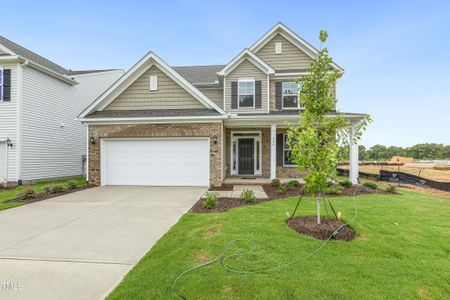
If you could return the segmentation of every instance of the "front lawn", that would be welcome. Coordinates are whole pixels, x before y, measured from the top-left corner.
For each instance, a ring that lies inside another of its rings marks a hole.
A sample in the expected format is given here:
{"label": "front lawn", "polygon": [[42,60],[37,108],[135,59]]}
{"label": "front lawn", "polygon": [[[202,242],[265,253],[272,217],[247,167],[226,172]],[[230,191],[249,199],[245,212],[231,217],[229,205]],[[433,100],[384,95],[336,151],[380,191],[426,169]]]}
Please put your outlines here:
{"label": "front lawn", "polygon": [[[10,189],[0,189],[0,210],[2,210],[18,206],[25,204],[24,203],[18,202],[6,202],[13,199],[19,197],[19,193],[29,185],[24,185],[22,186],[18,186],[14,188]],[[51,184],[61,184],[66,186],[68,181],[71,180],[75,181],[78,187],[86,185],[86,180],[82,177],[71,177],[73,178],[68,178],[56,180],[45,180],[37,182],[32,185],[36,192],[37,193],[42,193],[44,190],[44,186]]]}
{"label": "front lawn", "polygon": [[[290,267],[261,274],[241,275],[232,273],[215,264],[189,274],[180,280],[177,287],[179,292],[188,299],[406,299],[446,299],[450,293],[449,275],[450,265],[450,199],[405,191],[400,195],[367,195],[355,197],[359,214],[353,226],[359,236],[352,242],[332,241],[314,256]],[[164,236],[128,275],[108,299],[173,299],[170,289],[172,281],[179,273],[192,266],[209,260],[219,255],[225,244],[234,239],[251,239],[258,247],[254,254],[228,261],[233,267],[243,269],[257,269],[289,262],[312,251],[323,242],[301,235],[285,226],[286,211],[292,211],[296,201],[295,197],[232,209],[226,213],[208,214],[187,214]],[[354,213],[351,197],[333,198],[333,203],[348,221]],[[313,215],[316,202],[310,198],[302,202],[300,213]]]}

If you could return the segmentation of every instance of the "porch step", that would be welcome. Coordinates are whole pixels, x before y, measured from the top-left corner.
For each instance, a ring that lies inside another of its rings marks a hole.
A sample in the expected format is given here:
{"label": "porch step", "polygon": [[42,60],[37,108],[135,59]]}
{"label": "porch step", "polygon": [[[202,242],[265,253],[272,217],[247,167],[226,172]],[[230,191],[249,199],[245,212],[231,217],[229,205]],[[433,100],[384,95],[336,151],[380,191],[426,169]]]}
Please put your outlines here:
{"label": "porch step", "polygon": [[223,182],[224,184],[243,185],[252,185],[269,184],[271,179],[267,178],[255,177],[227,177]]}

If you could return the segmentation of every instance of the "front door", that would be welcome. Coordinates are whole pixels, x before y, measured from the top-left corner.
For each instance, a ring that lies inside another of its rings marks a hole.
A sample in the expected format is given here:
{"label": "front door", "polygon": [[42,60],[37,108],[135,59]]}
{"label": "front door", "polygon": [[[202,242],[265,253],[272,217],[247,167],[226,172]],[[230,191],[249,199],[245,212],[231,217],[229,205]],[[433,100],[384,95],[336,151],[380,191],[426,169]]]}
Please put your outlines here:
{"label": "front door", "polygon": [[243,138],[238,140],[238,146],[239,170],[239,174],[248,175],[253,175],[254,173],[254,162],[255,164],[254,155],[254,139],[252,138]]}

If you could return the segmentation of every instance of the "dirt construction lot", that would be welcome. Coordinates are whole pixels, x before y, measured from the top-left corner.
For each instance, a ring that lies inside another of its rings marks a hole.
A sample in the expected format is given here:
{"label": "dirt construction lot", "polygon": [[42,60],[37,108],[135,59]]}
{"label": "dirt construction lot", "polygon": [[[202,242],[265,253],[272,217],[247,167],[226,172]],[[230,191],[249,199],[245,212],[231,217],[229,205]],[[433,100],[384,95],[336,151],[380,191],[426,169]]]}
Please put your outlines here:
{"label": "dirt construction lot", "polygon": [[[450,170],[437,170],[430,168],[426,168],[422,166],[415,167],[411,166],[388,166],[368,165],[364,165],[359,167],[359,171],[362,172],[375,174],[379,174],[379,170],[381,169],[389,171],[398,171],[414,175],[419,176],[433,180],[443,182],[450,182]],[[348,164],[341,167],[348,169]]]}

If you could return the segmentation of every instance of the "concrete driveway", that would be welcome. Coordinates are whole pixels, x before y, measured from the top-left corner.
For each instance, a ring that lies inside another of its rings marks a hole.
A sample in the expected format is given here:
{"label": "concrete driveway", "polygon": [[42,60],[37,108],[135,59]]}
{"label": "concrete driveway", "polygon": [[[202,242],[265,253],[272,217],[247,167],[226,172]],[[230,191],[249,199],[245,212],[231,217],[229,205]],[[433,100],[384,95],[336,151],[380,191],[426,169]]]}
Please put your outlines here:
{"label": "concrete driveway", "polygon": [[19,207],[0,211],[0,299],[102,299],[121,281],[123,277],[154,244],[195,202],[205,189],[198,187],[115,187],[94,188]]}

